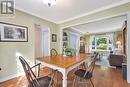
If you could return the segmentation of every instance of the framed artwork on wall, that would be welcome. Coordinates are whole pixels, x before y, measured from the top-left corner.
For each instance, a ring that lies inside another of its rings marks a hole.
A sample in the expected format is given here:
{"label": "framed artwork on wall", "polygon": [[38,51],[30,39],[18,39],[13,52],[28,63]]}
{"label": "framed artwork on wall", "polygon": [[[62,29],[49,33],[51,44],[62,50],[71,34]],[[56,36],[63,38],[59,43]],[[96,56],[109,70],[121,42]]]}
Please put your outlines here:
{"label": "framed artwork on wall", "polygon": [[0,42],[27,42],[28,40],[28,27],[24,26],[17,25],[6,23],[0,22]]}
{"label": "framed artwork on wall", "polygon": [[52,42],[56,42],[57,40],[57,35],[56,34],[52,34]]}

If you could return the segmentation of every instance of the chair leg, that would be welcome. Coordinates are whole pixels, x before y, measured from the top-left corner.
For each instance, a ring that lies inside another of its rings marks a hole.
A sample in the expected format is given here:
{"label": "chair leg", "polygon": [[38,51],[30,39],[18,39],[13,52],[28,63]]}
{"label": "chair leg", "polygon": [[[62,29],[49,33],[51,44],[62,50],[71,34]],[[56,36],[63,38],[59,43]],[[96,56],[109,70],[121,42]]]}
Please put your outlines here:
{"label": "chair leg", "polygon": [[94,87],[94,85],[91,79],[90,80],[90,81],[93,87]]}
{"label": "chair leg", "polygon": [[56,70],[56,82],[58,85],[58,72]]}
{"label": "chair leg", "polygon": [[86,69],[85,61],[82,65],[82,69]]}
{"label": "chair leg", "polygon": [[[55,76],[55,82],[58,83],[58,71],[54,72],[56,73]],[[52,74],[54,70],[52,68],[51,72]]]}

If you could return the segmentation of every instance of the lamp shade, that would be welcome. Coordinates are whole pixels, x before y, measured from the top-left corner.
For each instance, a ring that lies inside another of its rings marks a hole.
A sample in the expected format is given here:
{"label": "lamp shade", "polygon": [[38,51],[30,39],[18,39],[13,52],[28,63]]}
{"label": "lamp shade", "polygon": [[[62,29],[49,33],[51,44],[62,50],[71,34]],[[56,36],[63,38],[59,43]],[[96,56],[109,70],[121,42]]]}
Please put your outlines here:
{"label": "lamp shade", "polygon": [[122,43],[119,41],[117,41],[116,44],[119,45]]}

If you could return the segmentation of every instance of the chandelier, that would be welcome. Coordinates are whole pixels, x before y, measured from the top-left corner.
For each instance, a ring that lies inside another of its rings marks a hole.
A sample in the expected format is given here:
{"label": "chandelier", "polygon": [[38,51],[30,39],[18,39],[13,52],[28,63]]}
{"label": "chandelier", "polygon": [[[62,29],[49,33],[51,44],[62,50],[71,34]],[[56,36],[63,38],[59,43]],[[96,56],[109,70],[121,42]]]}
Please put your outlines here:
{"label": "chandelier", "polygon": [[45,4],[47,4],[49,7],[55,5],[56,4],[56,0],[43,0]]}

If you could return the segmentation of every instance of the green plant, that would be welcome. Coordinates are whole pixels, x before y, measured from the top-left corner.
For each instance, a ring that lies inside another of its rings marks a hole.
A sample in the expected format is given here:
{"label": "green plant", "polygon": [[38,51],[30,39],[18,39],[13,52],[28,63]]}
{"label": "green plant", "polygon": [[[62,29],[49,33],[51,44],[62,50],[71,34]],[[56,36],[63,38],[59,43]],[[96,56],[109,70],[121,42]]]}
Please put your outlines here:
{"label": "green plant", "polygon": [[70,52],[75,50],[76,49],[70,48],[66,48],[65,52]]}
{"label": "green plant", "polygon": [[77,52],[76,51],[74,48],[66,48],[65,51],[66,55],[70,54],[73,55]]}
{"label": "green plant", "polygon": [[106,50],[107,49],[107,45],[103,43],[100,43],[98,47],[98,49]]}
{"label": "green plant", "polygon": [[107,42],[106,38],[102,37],[98,37],[97,39],[97,43],[98,45],[102,44],[106,44]]}

